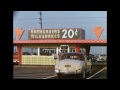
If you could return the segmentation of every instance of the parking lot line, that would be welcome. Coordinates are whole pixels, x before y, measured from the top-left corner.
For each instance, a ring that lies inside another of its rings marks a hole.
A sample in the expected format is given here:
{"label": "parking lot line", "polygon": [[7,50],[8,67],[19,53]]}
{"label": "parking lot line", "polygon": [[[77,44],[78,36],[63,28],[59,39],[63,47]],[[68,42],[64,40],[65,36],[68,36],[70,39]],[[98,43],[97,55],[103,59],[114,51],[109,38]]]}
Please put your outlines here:
{"label": "parking lot line", "polygon": [[41,79],[48,79],[56,76],[58,75],[53,75],[55,76],[51,76],[44,78]]}
{"label": "parking lot line", "polygon": [[105,69],[107,69],[105,67],[103,68],[99,71],[91,76],[85,79],[89,79],[93,77],[101,72]]}

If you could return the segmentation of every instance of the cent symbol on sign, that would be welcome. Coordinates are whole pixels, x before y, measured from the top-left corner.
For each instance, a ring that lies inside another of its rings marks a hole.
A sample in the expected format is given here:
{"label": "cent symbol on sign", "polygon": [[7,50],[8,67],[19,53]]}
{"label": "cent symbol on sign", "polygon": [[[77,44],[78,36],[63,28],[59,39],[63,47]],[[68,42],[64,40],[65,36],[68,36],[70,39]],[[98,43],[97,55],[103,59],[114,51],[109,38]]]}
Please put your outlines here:
{"label": "cent symbol on sign", "polygon": [[17,35],[18,40],[20,40],[24,32],[25,31],[21,29],[23,28],[17,28],[15,31],[16,37]]}
{"label": "cent symbol on sign", "polygon": [[96,26],[93,30],[94,33],[97,38],[98,39],[99,39],[104,29],[100,26]]}

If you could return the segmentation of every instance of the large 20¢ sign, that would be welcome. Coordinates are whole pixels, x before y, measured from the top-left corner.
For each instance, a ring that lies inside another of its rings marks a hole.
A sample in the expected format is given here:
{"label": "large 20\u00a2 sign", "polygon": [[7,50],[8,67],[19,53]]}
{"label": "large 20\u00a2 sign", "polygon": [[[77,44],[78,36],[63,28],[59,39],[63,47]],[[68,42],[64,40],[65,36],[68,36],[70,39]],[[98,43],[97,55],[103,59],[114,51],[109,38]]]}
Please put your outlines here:
{"label": "large 20\u00a2 sign", "polygon": [[28,30],[28,38],[31,39],[54,39],[57,38],[55,39],[60,38],[67,38],[65,39],[70,38],[76,38],[85,39],[85,31],[83,29],[77,28],[75,29],[41,29],[43,30],[38,29]]}

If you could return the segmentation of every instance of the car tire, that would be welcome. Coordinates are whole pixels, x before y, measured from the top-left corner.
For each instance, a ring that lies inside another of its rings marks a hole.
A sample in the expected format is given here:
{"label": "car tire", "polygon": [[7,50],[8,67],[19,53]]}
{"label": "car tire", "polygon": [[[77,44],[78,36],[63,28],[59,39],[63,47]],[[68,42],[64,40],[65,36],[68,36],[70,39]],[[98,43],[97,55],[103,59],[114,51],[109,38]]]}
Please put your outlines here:
{"label": "car tire", "polygon": [[62,77],[61,76],[60,72],[59,74],[57,74],[58,77]]}
{"label": "car tire", "polygon": [[92,66],[91,67],[89,73],[90,74],[91,74]]}
{"label": "car tire", "polygon": [[91,64],[91,69],[93,69],[93,66]]}
{"label": "car tire", "polygon": [[86,77],[86,70],[84,70],[83,75],[84,80]]}

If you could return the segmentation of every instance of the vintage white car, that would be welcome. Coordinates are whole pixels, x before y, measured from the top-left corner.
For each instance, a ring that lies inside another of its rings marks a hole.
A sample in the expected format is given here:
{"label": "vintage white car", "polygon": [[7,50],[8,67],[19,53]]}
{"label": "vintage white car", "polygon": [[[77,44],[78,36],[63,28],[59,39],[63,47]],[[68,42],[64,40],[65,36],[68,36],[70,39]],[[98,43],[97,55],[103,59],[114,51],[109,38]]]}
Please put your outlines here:
{"label": "vintage white car", "polygon": [[87,60],[87,58],[85,58],[85,54],[83,53],[65,53],[62,55],[62,59],[55,65],[55,74],[59,75],[58,76],[58,77],[62,75],[60,74],[83,74],[83,78],[85,78],[85,75],[88,71],[91,75],[91,68],[92,64],[91,61]]}

